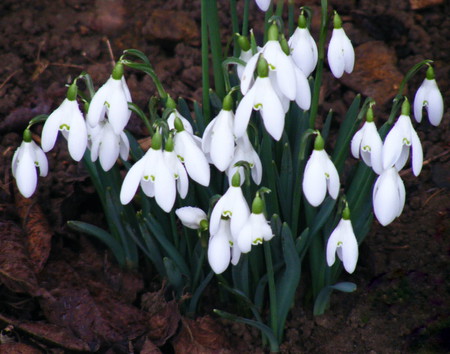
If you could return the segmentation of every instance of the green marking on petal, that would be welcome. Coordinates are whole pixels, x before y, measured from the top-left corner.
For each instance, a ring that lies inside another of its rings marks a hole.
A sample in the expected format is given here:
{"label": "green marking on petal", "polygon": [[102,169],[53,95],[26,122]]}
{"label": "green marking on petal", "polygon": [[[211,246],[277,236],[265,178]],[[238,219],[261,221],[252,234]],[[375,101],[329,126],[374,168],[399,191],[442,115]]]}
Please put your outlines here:
{"label": "green marking on petal", "polygon": [[147,175],[143,176],[143,179],[146,181],[150,180],[149,179],[149,177],[150,176]]}
{"label": "green marking on petal", "polygon": [[253,240],[252,243],[254,245],[262,244],[263,240],[262,238],[257,238]]}
{"label": "green marking on petal", "polygon": [[338,241],[337,244],[337,246],[342,246],[343,244],[343,242],[342,241]]}
{"label": "green marking on petal", "polygon": [[231,217],[232,215],[232,211],[228,210],[226,210],[222,212],[222,215],[225,217]]}
{"label": "green marking on petal", "polygon": [[109,110],[110,106],[109,102],[105,101],[104,104],[105,105],[106,105]]}
{"label": "green marking on petal", "polygon": [[39,166],[39,162],[38,161],[34,161],[35,166],[39,167],[37,166]]}
{"label": "green marking on petal", "polygon": [[184,162],[184,158],[180,155],[177,155],[178,159],[182,162]]}
{"label": "green marking on petal", "polygon": [[325,175],[328,180],[330,177],[330,175],[326,172],[325,171]]}
{"label": "green marking on petal", "polygon": [[253,106],[255,110],[258,110],[262,108],[263,107],[262,103],[258,103]]}
{"label": "green marking on petal", "polygon": [[273,71],[276,70],[276,66],[274,66],[274,65],[269,63],[268,65],[271,71],[272,69]]}
{"label": "green marking on petal", "polygon": [[230,247],[233,247],[234,243],[230,240],[229,241]]}
{"label": "green marking on petal", "polygon": [[371,147],[368,145],[366,145],[362,147],[362,150],[365,151],[371,152]]}
{"label": "green marking on petal", "polygon": [[59,130],[65,130],[69,131],[70,130],[70,126],[66,124],[62,124],[59,126]]}

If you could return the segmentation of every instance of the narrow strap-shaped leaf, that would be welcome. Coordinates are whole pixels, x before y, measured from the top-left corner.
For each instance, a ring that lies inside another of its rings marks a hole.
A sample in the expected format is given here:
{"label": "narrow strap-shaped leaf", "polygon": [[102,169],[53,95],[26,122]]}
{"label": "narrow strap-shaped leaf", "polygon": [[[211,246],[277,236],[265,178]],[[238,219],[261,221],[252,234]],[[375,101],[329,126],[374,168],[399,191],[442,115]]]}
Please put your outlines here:
{"label": "narrow strap-shaped leaf", "polygon": [[324,287],[320,292],[315,301],[313,313],[316,316],[320,315],[324,313],[329,304],[330,297],[333,290],[336,290],[344,292],[351,292],[355,291],[357,287],[354,283],[348,282],[342,282],[334,285],[329,285]]}
{"label": "narrow strap-shaped leaf", "polygon": [[288,142],[286,142],[283,147],[283,150],[281,162],[281,168],[278,181],[278,194],[280,197],[280,201],[283,218],[286,222],[290,223],[292,205],[293,179],[294,179],[293,175],[292,156],[290,146]]}
{"label": "narrow strap-shaped leaf", "polygon": [[184,284],[182,275],[180,270],[176,264],[168,257],[164,257],[163,260],[166,273],[170,285],[174,287],[178,297],[182,295],[183,289],[185,284]]}
{"label": "narrow strap-shaped leaf", "polygon": [[195,290],[190,300],[188,311],[188,313],[195,314],[197,309],[198,303],[202,294],[206,287],[214,276],[214,272],[211,270],[208,274],[202,281],[199,286]]}

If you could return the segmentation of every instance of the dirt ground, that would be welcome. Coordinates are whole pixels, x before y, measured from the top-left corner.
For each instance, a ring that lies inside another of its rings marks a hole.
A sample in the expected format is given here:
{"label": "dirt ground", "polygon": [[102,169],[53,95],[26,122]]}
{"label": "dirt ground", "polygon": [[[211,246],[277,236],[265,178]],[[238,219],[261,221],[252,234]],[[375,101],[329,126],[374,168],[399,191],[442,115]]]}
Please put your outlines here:
{"label": "dirt ground", "polygon": [[[67,84],[82,71],[90,72],[97,87],[111,74],[111,54],[117,59],[124,49],[136,48],[148,55],[167,91],[174,97],[182,96],[190,100],[201,100],[200,15],[199,1],[163,0],[56,0],[2,0],[0,7],[0,325],[0,353],[57,353],[77,351],[163,353],[263,353],[258,331],[220,320],[210,313],[195,320],[182,317],[175,302],[164,297],[154,280],[146,278],[143,270],[133,273],[120,270],[102,245],[69,230],[65,221],[75,219],[103,225],[100,205],[84,168],[72,162],[63,143],[48,153],[50,176],[40,179],[37,193],[28,201],[21,198],[14,186],[10,168],[12,155],[29,120],[37,114],[50,113],[64,98]],[[339,121],[357,92],[376,98],[376,116],[380,122],[385,119],[402,76],[418,61],[432,58],[438,83],[445,100],[445,115],[438,129],[425,122],[415,125],[423,144],[425,165],[418,179],[408,170],[402,174],[407,192],[406,207],[401,217],[385,228],[376,223],[361,248],[356,273],[342,277],[359,285],[355,294],[333,294],[330,309],[323,316],[313,317],[310,305],[305,305],[303,289],[299,289],[298,299],[286,326],[286,338],[281,350],[286,353],[445,353],[450,351],[450,225],[449,180],[450,140],[450,3],[443,0],[354,0],[330,0],[330,7],[339,11],[344,21],[344,27],[356,49],[356,66],[353,74],[336,81],[326,70],[321,105],[323,113],[332,107]],[[150,78],[130,70],[125,74],[134,102],[143,107],[155,90]],[[223,28],[229,28],[228,1],[218,0]],[[251,24],[257,33],[263,16],[252,2]],[[147,134],[135,116],[127,128],[139,137]],[[411,81],[408,90],[410,100],[425,76],[423,71]],[[312,34],[317,38],[319,16],[316,10]],[[319,1],[297,2],[318,9]],[[225,40],[232,32],[225,29],[222,34]],[[33,243],[35,254],[25,247]]]}

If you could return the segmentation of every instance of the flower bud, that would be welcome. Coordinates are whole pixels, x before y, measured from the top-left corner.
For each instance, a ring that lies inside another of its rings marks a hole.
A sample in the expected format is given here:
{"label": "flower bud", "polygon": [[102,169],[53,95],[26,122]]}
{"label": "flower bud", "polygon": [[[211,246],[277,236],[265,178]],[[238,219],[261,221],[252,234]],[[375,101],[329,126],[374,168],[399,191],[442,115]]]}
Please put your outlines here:
{"label": "flower bud", "polygon": [[246,36],[238,35],[238,37],[237,41],[239,46],[240,46],[241,50],[246,52],[247,51],[251,48],[250,43],[247,37]]}

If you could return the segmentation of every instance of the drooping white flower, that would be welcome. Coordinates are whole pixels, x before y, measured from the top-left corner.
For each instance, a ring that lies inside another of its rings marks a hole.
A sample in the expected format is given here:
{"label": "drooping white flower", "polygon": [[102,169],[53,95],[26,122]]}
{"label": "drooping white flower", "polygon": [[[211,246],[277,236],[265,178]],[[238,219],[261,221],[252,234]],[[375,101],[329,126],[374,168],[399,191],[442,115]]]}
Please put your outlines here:
{"label": "drooping white flower", "polygon": [[167,164],[164,158],[161,148],[162,138],[160,134],[156,133],[153,137],[152,142],[152,146],[141,159],[136,162],[129,170],[123,182],[120,194],[120,199],[122,204],[128,204],[132,199],[135,194],[139,184],[144,192],[148,197],[154,197],[158,205],[166,212],[170,212],[174,204],[176,195],[176,184],[174,176]]}
{"label": "drooping white flower", "polygon": [[253,180],[255,184],[259,185],[261,183],[262,175],[262,164],[259,156],[253,147],[250,141],[247,132],[242,137],[236,140],[236,144],[233,158],[226,172],[228,176],[230,185],[231,183],[231,179],[238,170],[240,174],[240,179],[243,184],[245,177],[244,167],[240,166],[235,166],[236,163],[240,161],[244,161],[248,162],[251,170],[251,175]]}
{"label": "drooping white flower", "polygon": [[350,218],[350,213],[347,206],[344,210],[342,218],[328,239],[326,252],[327,264],[331,267],[335,262],[335,254],[337,253],[339,258],[342,262],[346,271],[349,273],[353,273],[357,263],[359,251],[358,250],[358,244],[353,229]]}
{"label": "drooping white flower", "polygon": [[110,123],[115,133],[118,135],[123,131],[128,122],[132,112],[128,108],[128,102],[131,102],[131,96],[127,85],[123,75],[123,64],[119,62],[116,65],[111,76],[107,81],[95,94],[90,103],[87,118],[89,125],[93,127],[99,124],[99,122],[105,119],[105,114],[107,114]]}
{"label": "drooping white flower", "polygon": [[419,176],[423,163],[423,149],[419,138],[412,124],[409,116],[410,108],[409,102],[405,98],[405,100],[402,106],[402,113],[392,128],[387,135],[383,145],[382,153],[383,167],[385,170],[394,165],[399,172],[403,168],[407,161],[409,156],[409,151],[411,148],[412,162],[412,169],[415,176]]}
{"label": "drooping white flower", "polygon": [[178,157],[184,165],[189,176],[198,183],[204,186],[208,186],[210,181],[210,171],[209,164],[205,155],[196,141],[193,135],[186,131],[179,117],[176,117],[174,124],[176,131],[174,138],[174,149]]}
{"label": "drooping white flower", "polygon": [[264,11],[264,12],[268,10],[269,6],[270,6],[271,0],[255,0],[256,3],[260,9],[260,10]]}
{"label": "drooping white flower", "polygon": [[76,161],[80,161],[83,156],[87,146],[87,133],[86,124],[77,102],[76,100],[77,90],[76,84],[75,83],[70,86],[67,95],[67,97],[62,103],[47,119],[43,127],[41,138],[41,144],[44,152],[48,152],[54,147],[59,130],[63,135],[68,140],[68,148],[70,156]]}
{"label": "drooping white flower", "polygon": [[231,254],[232,241],[232,237],[230,227],[230,219],[221,219],[218,224],[217,229],[214,233],[211,232],[208,248],[208,261],[212,269],[216,274],[220,274],[224,272],[227,268],[230,262]]}
{"label": "drooping white flower", "polygon": [[178,118],[181,120],[184,130],[186,130],[189,134],[193,135],[193,129],[188,119],[183,116],[175,109],[175,111],[170,114],[167,120],[167,123],[170,130],[175,129],[175,119]]}
{"label": "drooping white flower", "polygon": [[271,228],[268,223],[263,213],[264,205],[262,200],[258,195],[254,200],[252,206],[252,212],[243,226],[238,236],[237,241],[237,245],[242,253],[246,253],[250,252],[252,244],[253,245],[261,244],[264,241],[269,241],[274,235]]}
{"label": "drooping white flower", "polygon": [[118,159],[119,155],[123,160],[127,161],[130,147],[128,139],[123,130],[118,136],[114,131],[108,120],[104,120],[97,125],[98,129],[95,133],[93,132],[90,138],[91,140],[91,160],[96,161],[98,157],[104,171],[110,170]]}
{"label": "drooping white flower", "polygon": [[267,132],[276,140],[280,140],[284,126],[284,112],[283,107],[277,94],[272,86],[271,81],[268,76],[268,72],[267,61],[261,56],[258,67],[258,76],[253,86],[245,95],[240,102],[237,108],[235,117],[234,132],[236,138],[242,137],[245,133],[251,116],[252,110],[259,110],[263,120]]}
{"label": "drooping white flower", "polygon": [[339,175],[333,163],[324,149],[324,142],[322,137],[318,135],[315,140],[314,149],[305,167],[302,187],[303,185],[303,192],[306,198],[311,205],[316,206],[320,205],[325,198],[327,191],[333,199],[336,199],[339,193],[340,185]]}
{"label": "drooping white flower", "polygon": [[200,229],[204,228],[205,221],[207,225],[208,218],[206,214],[201,208],[186,206],[188,207],[183,207],[175,210],[175,212],[178,217],[184,226],[193,229]]}
{"label": "drooping white flower", "polygon": [[427,111],[429,120],[432,125],[437,126],[439,125],[441,121],[443,116],[444,106],[443,98],[436,82],[433,68],[430,65],[427,71],[426,77],[422,84],[416,93],[414,100],[414,116],[417,122],[421,123],[422,117],[422,112],[424,105]]}
{"label": "drooping white flower", "polygon": [[301,69],[305,76],[308,77],[314,70],[317,64],[318,58],[318,51],[317,46],[307,27],[306,23],[306,19],[303,13],[299,16],[298,25],[293,34],[290,38],[288,43],[291,50],[291,55],[294,62],[299,69]]}
{"label": "drooping white flower", "polygon": [[43,177],[47,176],[48,170],[48,162],[45,154],[42,150],[31,138],[31,132],[27,129],[24,133],[24,140],[14,153],[12,161],[12,174],[16,181],[18,189],[23,196],[27,198],[33,194],[37,185],[37,168],[39,168],[39,175]]}
{"label": "drooping white flower", "polygon": [[376,180],[373,191],[373,200],[374,214],[381,225],[385,226],[389,224],[397,217],[401,215],[405,204],[405,188],[403,182],[398,173],[397,169],[394,167],[390,167],[382,172],[382,173]]}
{"label": "drooping white flower", "polygon": [[353,47],[342,26],[342,22],[338,14],[335,11],[334,20],[334,27],[328,48],[327,56],[328,60],[328,63],[333,74],[337,78],[341,78],[344,72],[350,73],[353,71],[355,59],[355,55]]}
{"label": "drooping white flower", "polygon": [[215,118],[209,123],[204,132],[202,140],[202,149],[204,153],[209,155],[213,164],[222,172],[226,170],[233,158],[234,154],[234,136],[233,131],[234,119],[234,115],[232,111],[232,99],[230,95],[227,95],[224,100],[223,108]]}
{"label": "drooping white flower", "polygon": [[382,141],[375,124],[373,120],[373,112],[372,108],[369,108],[367,114],[367,119],[361,129],[356,132],[351,141],[351,149],[352,155],[356,158],[362,158],[366,165],[372,167],[376,174],[381,174],[383,169],[382,162]]}

